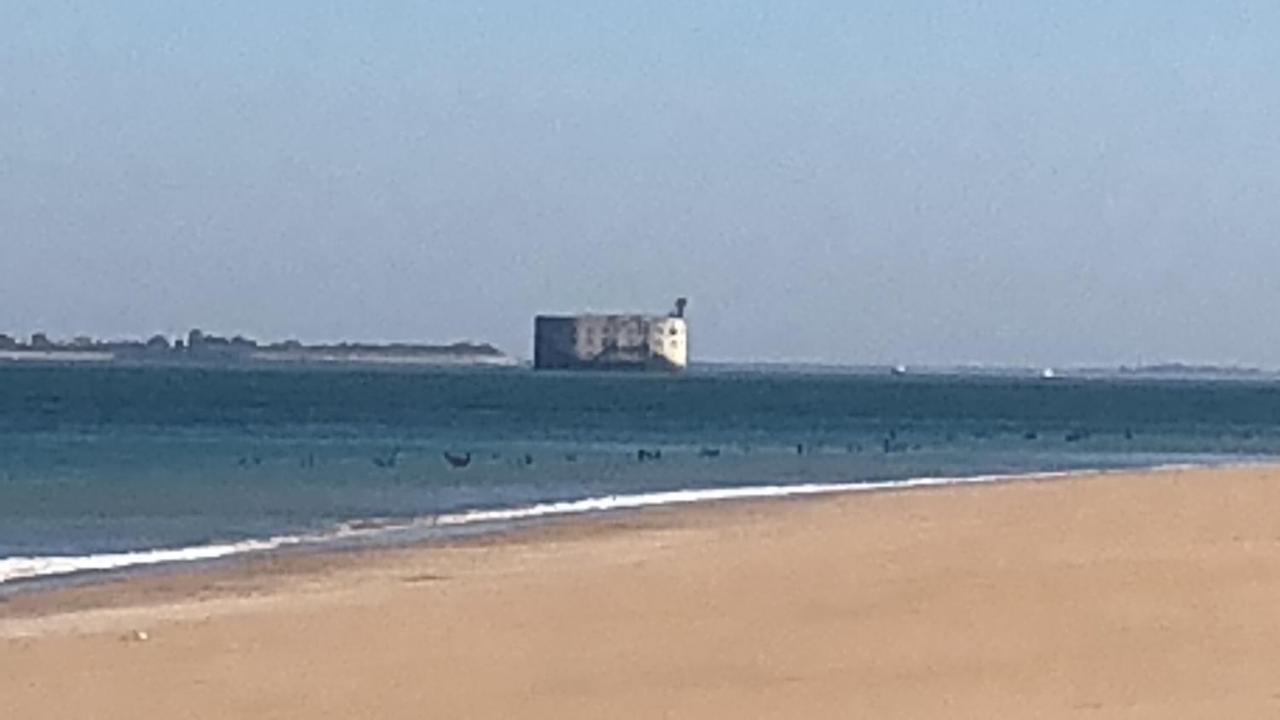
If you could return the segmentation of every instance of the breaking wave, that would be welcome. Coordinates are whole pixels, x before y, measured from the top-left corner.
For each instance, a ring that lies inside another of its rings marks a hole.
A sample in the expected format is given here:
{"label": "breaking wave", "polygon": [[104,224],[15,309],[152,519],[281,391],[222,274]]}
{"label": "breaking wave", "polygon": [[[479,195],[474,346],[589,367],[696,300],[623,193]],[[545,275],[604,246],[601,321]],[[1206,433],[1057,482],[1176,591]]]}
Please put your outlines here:
{"label": "breaking wave", "polygon": [[[21,580],[180,563],[216,560],[234,556],[304,546],[319,546],[336,542],[374,538],[402,531],[459,528],[612,511],[720,501],[795,497],[829,494],[989,483],[1016,480],[1042,480],[1100,473],[1094,470],[1007,475],[981,475],[966,477],[932,477],[887,481],[823,483],[696,489],[604,496],[507,508],[479,509],[428,516],[408,521],[360,520],[341,524],[331,532],[282,536],[168,549],[163,548],[102,554],[12,557],[0,558],[0,584]],[[1165,466],[1157,469],[1180,469],[1187,466]]]}

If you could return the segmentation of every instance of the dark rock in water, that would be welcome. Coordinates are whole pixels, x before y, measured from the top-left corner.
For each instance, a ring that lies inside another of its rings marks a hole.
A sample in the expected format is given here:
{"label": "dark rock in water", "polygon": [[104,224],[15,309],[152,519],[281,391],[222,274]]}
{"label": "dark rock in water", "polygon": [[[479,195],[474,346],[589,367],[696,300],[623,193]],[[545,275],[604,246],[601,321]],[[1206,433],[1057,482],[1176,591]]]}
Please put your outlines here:
{"label": "dark rock in water", "polygon": [[717,448],[702,448],[699,453],[699,457],[709,459],[721,457],[721,450]]}
{"label": "dark rock in water", "polygon": [[453,454],[447,451],[442,454],[447,463],[454,469],[462,469],[470,466],[472,459],[472,453],[469,452],[462,455]]}
{"label": "dark rock in water", "polygon": [[891,438],[885,438],[882,443],[883,452],[886,454],[905,452],[912,449],[920,449],[923,447],[919,445],[913,446],[905,441],[897,441]]}
{"label": "dark rock in water", "polygon": [[381,468],[395,468],[398,464],[398,458],[401,452],[401,448],[395,448],[387,457],[375,457],[371,459],[375,466]]}

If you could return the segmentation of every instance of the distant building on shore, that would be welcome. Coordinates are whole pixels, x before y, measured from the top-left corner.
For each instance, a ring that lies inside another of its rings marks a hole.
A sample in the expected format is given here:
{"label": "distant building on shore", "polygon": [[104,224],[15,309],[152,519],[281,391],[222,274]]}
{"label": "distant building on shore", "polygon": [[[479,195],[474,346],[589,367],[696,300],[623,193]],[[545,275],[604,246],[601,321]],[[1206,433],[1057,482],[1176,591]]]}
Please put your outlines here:
{"label": "distant building on shore", "polygon": [[688,328],[685,316],[686,300],[681,298],[672,312],[665,316],[630,314],[591,314],[571,316],[538,316],[535,321],[535,352],[534,365],[536,369],[660,370],[679,371],[687,368],[689,360]]}

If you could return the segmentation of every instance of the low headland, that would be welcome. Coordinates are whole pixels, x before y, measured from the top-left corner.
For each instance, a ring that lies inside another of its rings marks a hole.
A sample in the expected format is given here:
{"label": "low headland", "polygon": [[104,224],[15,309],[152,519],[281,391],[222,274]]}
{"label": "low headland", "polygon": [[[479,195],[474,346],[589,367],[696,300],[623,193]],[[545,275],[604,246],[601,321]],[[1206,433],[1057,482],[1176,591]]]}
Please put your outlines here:
{"label": "low headland", "polygon": [[0,717],[415,718],[889,717],[896,718],[1167,718],[1270,717],[1280,712],[1280,615],[1273,606],[1280,593],[1280,467],[1243,466],[1102,474],[766,501],[755,500],[592,516],[469,541],[343,553],[263,556],[219,568],[174,572],[12,597],[0,604]]}
{"label": "low headland", "polygon": [[100,364],[130,366],[266,367],[275,366],[388,366],[401,367],[424,366],[515,366],[516,361],[488,343],[460,342],[443,345],[398,343],[382,344],[342,342],[333,344],[305,344],[295,340],[261,343],[245,336],[224,337],[192,329],[185,338],[171,339],[164,335],[156,335],[147,340],[100,340],[85,336],[69,341],[57,341],[37,332],[26,343],[0,333],[0,362],[60,364]]}

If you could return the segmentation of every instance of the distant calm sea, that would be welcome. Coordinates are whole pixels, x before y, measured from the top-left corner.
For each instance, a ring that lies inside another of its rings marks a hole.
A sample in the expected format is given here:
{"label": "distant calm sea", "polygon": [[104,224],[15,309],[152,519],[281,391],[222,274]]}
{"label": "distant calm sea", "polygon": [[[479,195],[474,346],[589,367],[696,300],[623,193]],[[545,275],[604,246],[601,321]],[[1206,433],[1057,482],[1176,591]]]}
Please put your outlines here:
{"label": "distant calm sea", "polygon": [[[783,494],[805,486],[1259,459],[1280,454],[1280,384],[1242,381],[1058,380],[751,371],[652,375],[536,374],[525,370],[410,372],[302,371],[224,371],[0,366],[0,583],[86,570],[212,558],[281,546],[419,537],[523,517],[695,499],[733,493]],[[445,454],[472,460],[466,468],[453,468]]]}

